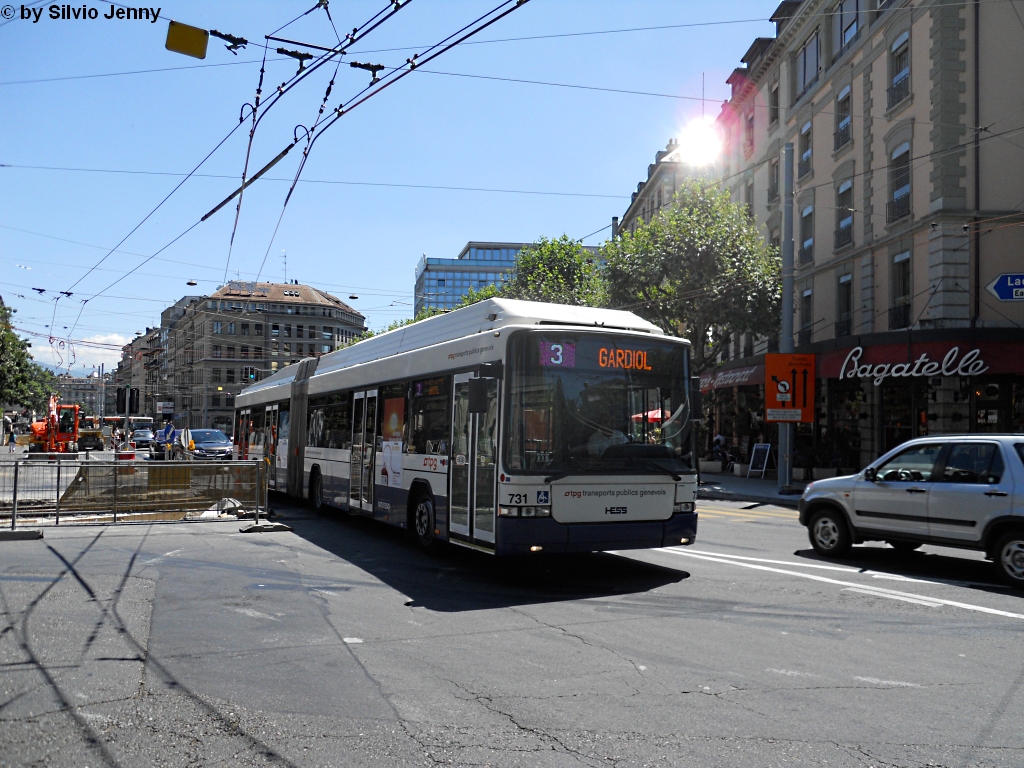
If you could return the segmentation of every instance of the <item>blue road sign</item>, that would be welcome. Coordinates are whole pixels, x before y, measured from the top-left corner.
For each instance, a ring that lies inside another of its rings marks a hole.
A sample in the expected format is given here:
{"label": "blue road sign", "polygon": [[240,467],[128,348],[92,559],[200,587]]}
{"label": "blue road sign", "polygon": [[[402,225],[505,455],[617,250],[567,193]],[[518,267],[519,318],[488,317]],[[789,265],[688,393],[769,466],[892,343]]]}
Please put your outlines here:
{"label": "blue road sign", "polygon": [[1000,275],[987,286],[987,289],[990,293],[1001,301],[1024,301],[1024,273],[1005,273]]}

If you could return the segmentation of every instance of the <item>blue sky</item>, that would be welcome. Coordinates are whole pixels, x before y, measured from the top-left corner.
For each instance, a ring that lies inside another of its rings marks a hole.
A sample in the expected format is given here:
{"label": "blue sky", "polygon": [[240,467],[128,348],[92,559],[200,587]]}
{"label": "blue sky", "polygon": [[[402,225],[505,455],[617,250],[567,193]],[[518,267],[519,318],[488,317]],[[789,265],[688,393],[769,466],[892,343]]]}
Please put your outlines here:
{"label": "blue sky", "polygon": [[[0,27],[0,164],[88,170],[0,167],[0,296],[17,310],[18,328],[57,335],[116,345],[159,321],[160,310],[185,294],[213,292],[224,279],[235,206],[229,205],[124,280],[82,306],[80,300],[101,291],[196,222],[239,184],[248,124],[235,132],[193,177],[96,270],[86,273],[143,218],[237,123],[241,105],[253,99],[262,49],[252,46],[235,56],[214,38],[203,62],[164,50],[168,18],[257,41],[314,5],[313,0],[277,2],[165,2],[157,22],[104,19],[110,3],[86,3],[102,16],[95,20],[50,20],[47,3],[38,24],[16,18]],[[656,151],[702,111],[699,101],[563,88],[417,72],[347,115],[318,141],[271,246],[271,238],[288,186],[300,158],[295,151],[246,192],[228,278],[261,279],[283,282],[286,250],[288,276],[348,298],[374,328],[411,314],[414,268],[421,255],[454,257],[468,240],[531,241],[541,236],[582,238],[621,214]],[[703,72],[710,115],[729,92],[724,80],[755,37],[773,35],[773,25],[763,21],[464,45],[429,65],[429,70],[700,97]],[[778,3],[749,0],[709,3],[692,0],[533,0],[477,38],[483,40],[767,18]],[[347,66],[353,60],[396,66],[497,4],[495,0],[414,0],[393,19],[362,41],[337,74],[331,106],[364,88],[370,74]],[[261,167],[289,143],[295,125],[313,123],[334,67],[324,67],[285,97],[262,122],[253,146],[252,170]],[[283,37],[326,45],[337,42],[325,13],[319,9],[281,31]],[[383,0],[333,0],[329,7],[339,32],[358,26],[384,6]],[[77,344],[74,371],[119,358],[117,351]],[[295,73],[296,63],[271,53],[265,93]],[[69,350],[53,349],[46,338],[33,338],[35,357],[44,364],[68,363]],[[429,189],[386,185],[429,185],[572,194],[535,194]],[[172,67],[176,70],[103,77],[82,76]],[[609,235],[606,229],[585,242],[596,245]],[[51,298],[66,289],[75,294],[56,303]]]}

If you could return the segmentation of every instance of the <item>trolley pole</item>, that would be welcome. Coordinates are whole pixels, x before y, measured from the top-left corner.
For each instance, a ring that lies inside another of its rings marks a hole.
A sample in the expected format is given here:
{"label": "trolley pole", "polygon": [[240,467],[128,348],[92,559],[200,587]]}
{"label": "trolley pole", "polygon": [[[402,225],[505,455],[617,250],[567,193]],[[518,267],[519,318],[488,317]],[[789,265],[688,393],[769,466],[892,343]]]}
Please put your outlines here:
{"label": "trolley pole", "polygon": [[[781,315],[779,349],[780,353],[794,353],[793,333],[794,305],[793,301],[794,291],[794,170],[793,165],[794,145],[790,142],[785,144],[783,155],[783,196],[782,285]],[[778,486],[780,490],[791,490],[792,478],[794,427],[792,423],[779,423],[779,459]]]}

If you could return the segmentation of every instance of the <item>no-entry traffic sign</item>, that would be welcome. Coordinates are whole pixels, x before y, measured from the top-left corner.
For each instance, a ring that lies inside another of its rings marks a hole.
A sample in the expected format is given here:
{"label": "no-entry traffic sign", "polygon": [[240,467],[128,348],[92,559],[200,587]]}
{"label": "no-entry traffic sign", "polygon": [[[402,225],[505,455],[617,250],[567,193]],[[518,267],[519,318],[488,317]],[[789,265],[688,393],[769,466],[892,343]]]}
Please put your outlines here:
{"label": "no-entry traffic sign", "polygon": [[766,354],[765,359],[765,394],[766,422],[814,422],[815,387],[815,354]]}

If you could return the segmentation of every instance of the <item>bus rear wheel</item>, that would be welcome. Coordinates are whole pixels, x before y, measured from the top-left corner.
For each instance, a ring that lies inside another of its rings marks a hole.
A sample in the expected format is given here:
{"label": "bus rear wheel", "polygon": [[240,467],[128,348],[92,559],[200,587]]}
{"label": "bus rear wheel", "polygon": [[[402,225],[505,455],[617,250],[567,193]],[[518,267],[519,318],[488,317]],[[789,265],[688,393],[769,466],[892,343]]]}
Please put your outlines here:
{"label": "bus rear wheel", "polygon": [[433,498],[429,493],[422,492],[417,498],[412,511],[412,530],[419,547],[424,550],[432,550],[436,544],[435,531],[436,519]]}

